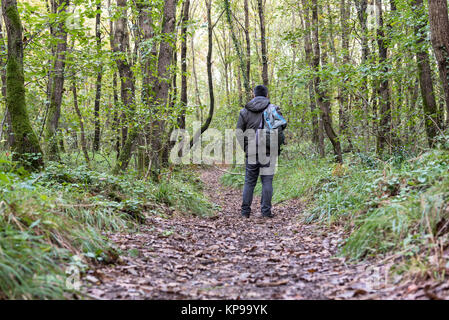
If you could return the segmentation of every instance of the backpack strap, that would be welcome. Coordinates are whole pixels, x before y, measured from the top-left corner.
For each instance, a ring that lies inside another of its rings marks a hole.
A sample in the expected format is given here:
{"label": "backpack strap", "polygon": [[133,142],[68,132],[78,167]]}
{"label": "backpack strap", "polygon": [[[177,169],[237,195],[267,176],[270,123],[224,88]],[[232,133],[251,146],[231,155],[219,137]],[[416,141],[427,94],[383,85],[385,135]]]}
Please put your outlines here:
{"label": "backpack strap", "polygon": [[272,125],[271,125],[268,113],[269,112],[273,113],[273,108],[275,111],[275,107],[274,105],[270,103],[264,111],[263,114],[263,118],[267,121],[265,121],[268,125],[270,130],[271,128],[272,130]]}

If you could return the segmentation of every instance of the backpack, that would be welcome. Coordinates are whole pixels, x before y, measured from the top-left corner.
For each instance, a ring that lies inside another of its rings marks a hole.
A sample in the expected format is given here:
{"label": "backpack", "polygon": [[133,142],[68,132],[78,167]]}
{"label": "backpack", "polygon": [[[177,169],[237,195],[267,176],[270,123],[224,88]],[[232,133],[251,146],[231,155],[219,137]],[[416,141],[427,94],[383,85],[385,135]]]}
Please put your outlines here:
{"label": "backpack", "polygon": [[[287,122],[277,111],[275,105],[271,104],[263,111],[258,131],[263,130],[262,137],[266,137],[264,143],[266,147],[267,155],[270,154],[270,146],[271,134],[274,134],[275,131],[277,131],[278,145],[278,156],[281,150],[281,146],[285,143],[285,136],[283,131]],[[258,137],[258,133],[256,133],[256,140],[259,144]]]}

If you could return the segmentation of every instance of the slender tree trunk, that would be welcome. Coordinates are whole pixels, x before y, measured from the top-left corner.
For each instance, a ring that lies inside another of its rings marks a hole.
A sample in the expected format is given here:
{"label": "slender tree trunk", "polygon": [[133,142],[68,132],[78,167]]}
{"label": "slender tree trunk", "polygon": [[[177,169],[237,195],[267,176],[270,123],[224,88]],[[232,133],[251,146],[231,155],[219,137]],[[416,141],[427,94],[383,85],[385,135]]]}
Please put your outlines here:
{"label": "slender tree trunk", "polygon": [[[103,69],[100,64],[97,75],[96,84],[96,91],[94,107],[94,132],[93,151],[99,151],[100,145],[100,118],[99,114],[100,110],[101,95],[102,85],[102,79]],[[100,59],[101,51],[101,0],[97,0],[97,8],[95,29],[96,31],[97,51],[98,59]]]}
{"label": "slender tree trunk", "polygon": [[438,110],[434,93],[433,80],[432,82],[430,61],[427,49],[423,45],[426,41],[425,33],[426,23],[421,18],[424,12],[423,0],[412,0],[412,4],[416,19],[419,24],[415,24],[415,34],[419,36],[417,43],[418,43],[416,56],[418,68],[418,74],[420,86],[424,112],[426,118],[425,120],[426,130],[429,146],[433,147],[438,130],[437,126],[438,124]]}
{"label": "slender tree trunk", "polygon": [[205,132],[209,127],[213,117],[214,111],[215,101],[213,85],[212,68],[212,53],[213,48],[212,43],[213,31],[213,27],[211,19],[211,4],[212,0],[205,0],[207,12],[208,30],[208,41],[207,64],[208,85],[209,91],[209,113],[207,118],[205,122],[201,127],[194,135],[190,141],[190,148],[192,148],[194,144],[198,142],[201,136],[201,134]]}
{"label": "slender tree trunk", "polygon": [[[55,36],[58,42],[56,46],[54,62],[50,77],[49,104],[45,127],[45,142],[46,156],[51,160],[56,161],[60,160],[59,154],[57,134],[59,123],[64,85],[65,58],[67,49],[67,30],[65,24],[65,19],[61,19],[55,31]],[[60,15],[65,15],[67,8],[69,4],[69,0],[55,0],[56,11]]]}
{"label": "slender tree trunk", "polygon": [[[343,57],[342,62],[344,70],[347,69],[350,62],[349,51],[349,37],[350,31],[348,25],[348,21],[350,17],[350,2],[346,3],[346,0],[340,0],[340,11],[341,33],[342,45]],[[346,87],[348,82],[348,78],[346,76],[343,81],[343,85],[340,89],[339,100],[340,104],[339,115],[339,124],[340,136],[346,136],[348,143],[348,150],[346,151],[351,151],[353,147],[352,144],[351,138],[348,131],[348,107],[349,98],[348,91]]]}
{"label": "slender tree trunk", "polygon": [[86,162],[90,167],[90,161],[88,153],[86,139],[85,139],[84,118],[83,118],[79,108],[78,101],[77,90],[75,81],[73,81],[72,86],[72,91],[75,111],[79,119],[80,125],[81,146]]}
{"label": "slender tree trunk", "polygon": [[429,17],[431,36],[431,40],[438,65],[439,73],[444,92],[445,102],[446,100],[446,127],[449,123],[449,50],[449,24],[447,0],[429,0]]}
{"label": "slender tree trunk", "polygon": [[[322,128],[319,124],[319,111],[317,110],[316,103],[315,94],[313,86],[314,82],[312,78],[306,87],[308,87],[310,108],[311,112],[312,120],[312,140],[314,143],[321,158],[325,156],[324,141],[324,136]],[[305,53],[306,60],[309,65],[313,67],[313,52],[311,38],[310,11],[309,4],[307,0],[302,0],[305,29],[304,43]]]}
{"label": "slender tree trunk", "polygon": [[387,63],[387,46],[385,42],[386,40],[384,29],[382,6],[382,0],[376,0],[377,16],[377,39],[379,54],[379,63],[383,72],[379,87],[380,109],[380,120],[377,137],[377,152],[380,156],[384,151],[386,145],[391,146],[391,107],[389,87],[389,81],[387,75],[389,71]]}
{"label": "slender tree trunk", "polygon": [[[149,91],[147,100],[150,108],[154,110],[155,115],[166,110],[170,85],[170,67],[173,61],[173,45],[170,40],[170,37],[173,33],[175,28],[176,12],[176,0],[165,0],[163,17],[162,32],[165,40],[160,43],[157,70],[158,78],[150,76],[149,80],[152,85],[153,90],[150,98]],[[161,119],[153,119],[151,125],[150,141],[151,151],[150,164],[152,168],[153,177],[157,177],[159,169],[163,164],[162,157],[168,142],[165,125],[165,121]],[[125,169],[128,165],[131,156],[131,152],[133,144],[138,135],[137,128],[133,127],[128,138],[127,138],[119,159],[114,171],[118,172]],[[161,107],[156,113],[156,107]],[[144,10],[139,13],[144,13]],[[148,14],[147,18],[151,17]]]}
{"label": "slender tree trunk", "polygon": [[17,6],[16,0],[2,0],[2,12],[5,22],[8,42],[7,46],[8,52],[6,83],[7,93],[6,102],[6,106],[11,115],[12,129],[15,139],[12,147],[13,155],[13,160],[21,162],[26,169],[34,171],[41,169],[44,165],[41,149],[39,145],[38,139],[31,126],[26,108],[24,78],[23,61],[23,45],[22,26]]}
{"label": "slender tree trunk", "polygon": [[114,110],[112,126],[112,130],[116,132],[116,136],[114,137],[113,142],[115,139],[115,143],[116,157],[118,160],[120,153],[120,145],[121,147],[120,138],[120,124],[119,113],[117,109],[119,101],[118,97],[117,84],[117,75],[115,70],[114,69],[113,74],[112,82],[113,96]]}
{"label": "slender tree trunk", "polygon": [[326,1],[327,13],[327,17],[329,21],[328,25],[325,28],[323,25],[323,29],[327,28],[326,29],[326,30],[329,36],[329,40],[328,42],[330,49],[331,52],[334,59],[333,63],[337,63],[337,54],[334,41],[335,37],[334,32],[334,25],[333,16],[330,3]]}
{"label": "slender tree trunk", "polygon": [[196,112],[196,118],[197,120],[202,119],[201,114],[202,116],[202,112],[201,110],[202,104],[199,89],[198,82],[198,78],[196,68],[195,50],[194,45],[194,38],[192,35],[191,40],[191,47],[192,67],[192,71],[194,80],[195,90],[195,98],[197,107]]}
{"label": "slender tree trunk", "polygon": [[257,0],[258,7],[258,11],[260,23],[261,40],[261,44],[262,66],[262,76],[263,84],[267,87],[269,82],[268,77],[268,63],[267,50],[266,39],[265,24],[265,20],[264,9],[263,0]]}
{"label": "slender tree trunk", "polygon": [[234,31],[234,29],[231,17],[231,11],[230,4],[229,0],[224,0],[224,3],[227,21],[231,33],[231,37],[234,44],[234,47],[237,55],[239,59],[239,63],[241,73],[243,78],[243,82],[245,90],[245,94],[248,98],[249,97],[251,93],[251,89],[249,85],[249,81],[246,75],[247,73],[245,66],[245,63],[242,55],[241,48],[240,44]]}
{"label": "slender tree trunk", "polygon": [[[238,93],[239,105],[243,105],[242,84],[242,80],[241,82],[242,74],[240,67],[239,69],[238,67],[237,72],[236,82]],[[235,70],[234,73],[235,75]]]}
{"label": "slender tree trunk", "polygon": [[182,40],[181,49],[181,91],[180,100],[182,107],[181,115],[178,120],[178,125],[180,129],[185,129],[186,113],[186,109],[188,101],[187,100],[187,25],[189,18],[190,0],[184,0],[182,15],[181,42]]}
{"label": "slender tree trunk", "polygon": [[[113,47],[114,52],[119,53],[123,56],[115,61],[119,71],[121,86],[121,97],[122,103],[126,110],[131,112],[134,110],[135,82],[134,73],[132,69],[132,59],[128,56],[130,51],[129,40],[129,35],[127,27],[128,20],[126,10],[127,5],[125,0],[117,0],[117,7],[122,11],[115,24],[114,32]],[[129,162],[134,141],[137,136],[137,130],[132,130],[132,134],[128,135],[128,129],[125,117],[123,112],[122,117],[122,148],[114,170],[115,174],[116,173],[127,168]]]}
{"label": "slender tree trunk", "polygon": [[[120,77],[121,89],[121,99],[125,110],[130,111],[134,110],[135,79],[132,67],[132,60],[129,56],[130,51],[129,38],[129,34],[127,26],[128,22],[126,9],[127,5],[127,0],[117,0],[117,7],[122,11],[119,17],[115,23],[113,39],[113,49],[115,53],[121,55],[116,61]],[[121,117],[122,129],[122,148],[124,147],[128,133],[128,127],[126,123],[127,121],[125,112],[123,112]]]}
{"label": "slender tree trunk", "polygon": [[[112,79],[113,101],[113,106],[114,106],[112,126],[112,130],[116,132],[115,140],[116,159],[118,159],[120,154],[120,144],[121,146],[120,139],[120,121],[118,107],[118,103],[117,78],[117,74],[114,68],[113,71]],[[114,51],[114,23],[112,18],[111,5],[111,0],[108,0],[108,10],[110,11],[109,22],[109,38],[110,46]]]}
{"label": "slender tree trunk", "polygon": [[230,93],[229,86],[229,57],[227,49],[226,36],[225,31],[222,35],[223,42],[223,46],[221,46],[221,42],[217,36],[216,32],[214,30],[214,34],[218,49],[218,52],[222,62],[224,71],[223,72],[225,80],[225,88],[226,98],[228,102],[229,100]]}
{"label": "slender tree trunk", "polygon": [[[361,28],[361,65],[366,66],[370,54],[369,49],[368,37],[367,16],[368,15],[367,10],[367,0],[359,0],[354,2],[357,10],[357,15]],[[368,81],[368,77],[364,71],[363,73],[361,87],[362,106],[364,115],[364,123],[363,127],[365,128],[363,131],[366,138],[365,143],[366,148],[368,148],[370,139],[369,124],[369,104]]]}
{"label": "slender tree trunk", "polygon": [[[318,0],[313,0],[312,5],[312,20],[313,30],[312,34],[313,38],[313,52],[314,50],[313,65],[316,73],[314,81],[314,86],[317,97],[317,101],[321,111],[321,115],[324,129],[333,146],[335,156],[337,162],[341,163],[343,162],[340,142],[335,132],[332,127],[330,104],[330,100],[326,91],[322,86],[319,74],[320,68],[320,58],[321,58],[319,37],[318,4]],[[324,53],[322,60],[326,63],[326,53]]]}
{"label": "slender tree trunk", "polygon": [[251,53],[249,27],[250,29],[249,12],[248,0],[244,0],[244,4],[245,22],[245,30],[246,50],[246,76],[248,80],[249,84],[251,82],[250,80],[251,60]]}
{"label": "slender tree trunk", "polygon": [[[4,131],[5,121],[6,123],[6,138],[8,147],[12,147],[14,143],[14,136],[12,130],[12,125],[10,112],[6,106],[6,99],[7,95],[6,90],[6,67],[7,61],[6,57],[0,59],[0,63],[1,75],[0,75],[2,83],[1,91],[3,99],[5,103],[5,109],[4,118],[1,125],[0,132],[0,140],[2,140]],[[0,14],[0,52],[7,52],[4,36],[3,29],[3,18]]]}

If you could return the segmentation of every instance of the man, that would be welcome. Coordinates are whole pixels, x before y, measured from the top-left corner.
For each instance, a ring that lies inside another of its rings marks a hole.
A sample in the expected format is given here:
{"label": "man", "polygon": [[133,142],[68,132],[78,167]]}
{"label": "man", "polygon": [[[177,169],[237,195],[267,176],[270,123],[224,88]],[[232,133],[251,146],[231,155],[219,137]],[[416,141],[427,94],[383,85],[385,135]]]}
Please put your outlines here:
{"label": "man", "polygon": [[[248,219],[250,215],[254,189],[260,173],[262,184],[261,211],[263,217],[272,218],[271,205],[273,191],[272,184],[276,159],[280,150],[269,155],[269,161],[262,161],[261,149],[256,147],[260,138],[258,130],[262,128],[264,123],[263,116],[264,111],[270,106],[270,101],[268,98],[268,90],[264,85],[259,85],[254,88],[254,97],[240,112],[237,127],[237,138],[245,153],[245,163],[246,169],[241,210],[241,215]],[[273,105],[278,113],[281,114],[279,107]],[[276,144],[277,149],[281,147]],[[281,128],[285,129],[286,125]]]}

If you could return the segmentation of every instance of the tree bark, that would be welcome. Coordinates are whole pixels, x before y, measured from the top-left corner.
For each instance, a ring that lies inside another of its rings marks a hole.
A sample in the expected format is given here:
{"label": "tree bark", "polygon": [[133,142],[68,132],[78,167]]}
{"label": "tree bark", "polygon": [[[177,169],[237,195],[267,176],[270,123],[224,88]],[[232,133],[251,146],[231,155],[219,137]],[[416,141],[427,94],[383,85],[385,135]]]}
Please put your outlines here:
{"label": "tree bark", "polygon": [[[325,155],[324,142],[324,136],[322,128],[319,124],[319,111],[317,110],[314,89],[313,87],[314,83],[313,78],[308,84],[309,101],[311,114],[312,118],[312,139],[317,149],[318,154],[322,157],[326,156]],[[305,54],[306,60],[309,65],[313,67],[313,52],[311,38],[310,11],[309,4],[307,0],[302,0],[305,30],[304,43]]]}
{"label": "tree bark", "polygon": [[431,72],[430,61],[428,52],[425,47],[426,39],[425,34],[426,22],[421,19],[424,12],[423,0],[412,0],[413,11],[415,15],[418,24],[415,24],[415,34],[419,36],[417,43],[418,46],[416,55],[418,70],[418,74],[425,117],[425,122],[426,130],[429,146],[433,147],[438,130],[437,126],[438,124],[438,108],[436,102]]}
{"label": "tree bark", "polygon": [[[349,51],[349,38],[350,31],[348,25],[348,21],[350,17],[350,2],[346,3],[346,0],[340,0],[340,11],[341,33],[342,45],[343,57],[342,62],[343,66],[343,70],[346,70],[350,62]],[[346,136],[348,143],[348,150],[346,151],[351,151],[353,147],[352,144],[351,138],[348,131],[348,106],[349,96],[348,91],[346,87],[349,78],[345,77],[343,84],[339,91],[339,101],[340,105],[339,114],[339,130],[340,136]]]}
{"label": "tree bark", "polygon": [[117,74],[115,70],[113,72],[112,82],[113,98],[114,108],[114,112],[112,124],[112,130],[116,132],[116,136],[114,137],[113,142],[115,141],[116,159],[118,159],[120,154],[120,148],[121,144],[120,139],[120,124],[119,113],[117,109],[117,107],[119,103],[117,87]]}
{"label": "tree bark", "polygon": [[[59,154],[57,134],[59,123],[64,84],[65,59],[67,48],[67,32],[65,24],[65,19],[61,19],[56,28],[54,36],[57,40],[56,50],[55,51],[54,62],[49,81],[49,104],[45,127],[45,144],[46,155],[49,160],[56,161],[60,160]],[[54,0],[54,4],[58,15],[65,15],[67,8],[69,4],[69,0]]]}
{"label": "tree bark", "polygon": [[447,0],[429,0],[429,19],[431,35],[431,40],[438,66],[441,83],[443,88],[446,105],[446,127],[449,123],[449,24]]}
{"label": "tree bark", "polygon": [[380,115],[380,121],[377,136],[377,152],[380,156],[384,151],[386,145],[391,146],[391,107],[389,87],[389,81],[387,75],[389,71],[387,63],[387,46],[385,42],[386,39],[384,29],[382,6],[382,0],[376,0],[377,16],[377,39],[379,54],[379,63],[383,72],[379,87],[380,109],[379,107]]}
{"label": "tree bark", "polygon": [[81,144],[81,148],[82,150],[87,164],[90,166],[90,161],[88,153],[86,140],[85,137],[84,122],[84,118],[83,118],[78,105],[78,101],[77,90],[75,81],[73,81],[72,86],[72,91],[74,103],[74,108],[80,122],[80,128]]}
{"label": "tree bark", "polygon": [[[116,61],[120,77],[121,89],[120,91],[122,103],[125,110],[129,111],[134,109],[135,81],[134,73],[132,69],[132,60],[129,56],[130,52],[129,39],[129,34],[127,26],[128,22],[126,7],[126,0],[117,0],[117,7],[122,11],[115,24],[113,40],[113,50],[118,57]],[[122,116],[122,149],[126,143],[128,132],[128,127],[126,123],[126,115],[123,111]]]}
{"label": "tree bark", "polygon": [[[100,117],[99,117],[101,97],[102,83],[102,79],[103,69],[101,64],[97,73],[96,86],[96,91],[94,107],[94,132],[93,151],[99,151],[100,145]],[[95,27],[96,33],[97,51],[98,59],[100,59],[101,51],[101,0],[97,0],[97,4],[96,11],[97,9],[96,18],[96,22]]]}
{"label": "tree bark", "polygon": [[[3,119],[0,130],[0,141],[3,138],[5,122],[6,122],[6,139],[8,147],[12,147],[14,143],[14,136],[12,131],[12,127],[11,116],[9,110],[5,106],[5,111]],[[2,84],[1,90],[2,96],[6,106],[6,97],[7,97],[6,90],[6,67],[7,61],[6,57],[0,59],[1,78]],[[3,18],[0,14],[0,52],[7,52],[4,36],[3,29]]]}
{"label": "tree bark", "polygon": [[192,35],[191,40],[191,47],[192,67],[192,71],[194,80],[195,90],[195,98],[197,107],[196,112],[196,119],[202,121],[202,108],[201,110],[202,104],[199,89],[198,82],[198,78],[196,68],[195,50],[194,45],[194,38]]}
{"label": "tree bark", "polygon": [[180,99],[181,105],[182,111],[181,109],[181,114],[178,120],[178,125],[180,129],[185,129],[185,121],[187,102],[188,104],[187,97],[187,25],[189,18],[190,0],[184,0],[182,15],[181,42],[182,40],[181,49],[181,90]]}
{"label": "tree bark", "polygon": [[[113,139],[113,144],[115,140],[116,159],[118,159],[120,154],[120,145],[121,147],[120,138],[120,123],[118,107],[119,103],[117,87],[117,73],[115,69],[113,69],[112,84],[114,109],[113,113],[112,130],[116,132],[115,139]],[[112,18],[111,5],[111,0],[108,0],[108,9],[110,13],[109,20],[109,38],[110,46],[113,50],[114,46],[114,23]]]}
{"label": "tree bark", "polygon": [[[155,82],[154,87],[154,100],[151,107],[153,110],[154,114],[165,112],[168,99],[168,95],[170,87],[170,81],[166,81],[170,78],[170,68],[173,62],[173,45],[169,39],[174,32],[176,19],[176,8],[177,0],[165,0],[164,7],[162,31],[165,41],[161,42],[159,50],[158,62],[157,69],[158,77]],[[151,170],[153,178],[158,178],[160,169],[165,164],[163,154],[168,143],[168,136],[166,130],[166,120],[158,117],[152,120],[151,133]]]}
{"label": "tree bark", "polygon": [[212,53],[213,48],[212,43],[213,31],[213,27],[211,19],[211,4],[212,0],[205,0],[206,4],[207,11],[208,31],[208,41],[207,64],[208,85],[209,93],[209,113],[207,118],[205,122],[201,127],[194,135],[190,141],[190,148],[192,148],[196,142],[200,140],[201,134],[205,132],[209,127],[213,117],[214,111],[215,101],[213,85],[212,70]]}
{"label": "tree bark", "polygon": [[[121,99],[125,110],[132,112],[134,109],[135,87],[135,80],[134,73],[132,69],[132,60],[129,56],[130,51],[129,42],[129,35],[127,27],[128,22],[126,8],[127,7],[126,0],[117,0],[117,7],[122,11],[115,24],[113,44],[113,51],[120,57],[115,60],[119,71],[121,86]],[[122,113],[122,147],[114,171],[116,173],[127,168],[131,155],[132,148],[134,141],[137,136],[137,129],[131,131],[133,132],[128,137],[128,129],[124,113]]]}
{"label": "tree bark", "polygon": [[[321,86],[321,79],[319,75],[321,58],[319,37],[318,4],[318,0],[312,0],[312,20],[313,30],[312,34],[313,38],[313,49],[314,53],[313,60],[313,64],[315,72],[314,82],[314,86],[317,97],[317,101],[321,111],[321,115],[324,129],[333,146],[335,156],[337,163],[343,163],[340,141],[339,141],[338,137],[332,127],[330,101],[326,89]],[[326,61],[326,53],[324,53],[322,61]]]}
{"label": "tree bark", "polygon": [[23,61],[23,47],[22,26],[17,7],[17,0],[2,0],[2,11],[4,18],[7,31],[8,45],[7,43],[8,53],[6,83],[7,92],[6,105],[11,115],[12,129],[15,138],[12,148],[14,161],[19,161],[27,170],[36,171],[41,169],[44,165],[42,150],[39,145],[38,139],[31,126],[26,108],[24,78]]}
{"label": "tree bark", "polygon": [[268,77],[268,67],[267,46],[266,41],[265,20],[265,16],[264,11],[263,0],[257,0],[258,6],[258,11],[260,23],[261,40],[261,44],[262,66],[262,76],[263,84],[267,87],[269,82]]}
{"label": "tree bark", "polygon": [[249,30],[250,26],[249,17],[249,11],[248,0],[244,0],[245,23],[245,30],[246,50],[246,76],[248,80],[249,84],[250,83],[250,79],[251,61],[251,56],[250,37]]}
{"label": "tree bark", "polygon": [[[356,0],[355,3],[357,14],[361,29],[361,65],[366,66],[370,54],[369,47],[368,37],[367,16],[368,15],[367,10],[368,5],[367,0]],[[370,139],[369,124],[369,105],[368,82],[368,78],[365,72],[363,72],[361,87],[361,91],[362,105],[364,113],[364,125],[365,145],[368,149]]]}
{"label": "tree bark", "polygon": [[243,79],[243,84],[245,89],[245,93],[247,97],[249,97],[251,93],[251,89],[249,85],[249,81],[246,75],[247,73],[244,61],[241,50],[241,47],[239,42],[234,31],[234,29],[231,17],[231,11],[230,4],[229,0],[224,0],[225,11],[227,20],[231,34],[231,36],[237,56],[238,56],[240,69]]}
{"label": "tree bark", "polygon": [[[112,80],[113,102],[114,109],[113,112],[113,120],[111,125],[111,129],[116,132],[116,136],[114,137],[112,141],[115,146],[116,154],[116,159],[118,159],[120,154],[120,145],[121,147],[120,138],[120,121],[118,109],[119,101],[118,97],[117,84],[117,74],[115,69],[113,69]],[[113,51],[114,45],[114,23],[112,18],[111,1],[112,0],[108,0],[108,9],[110,13],[109,18],[109,40],[110,46]]]}

